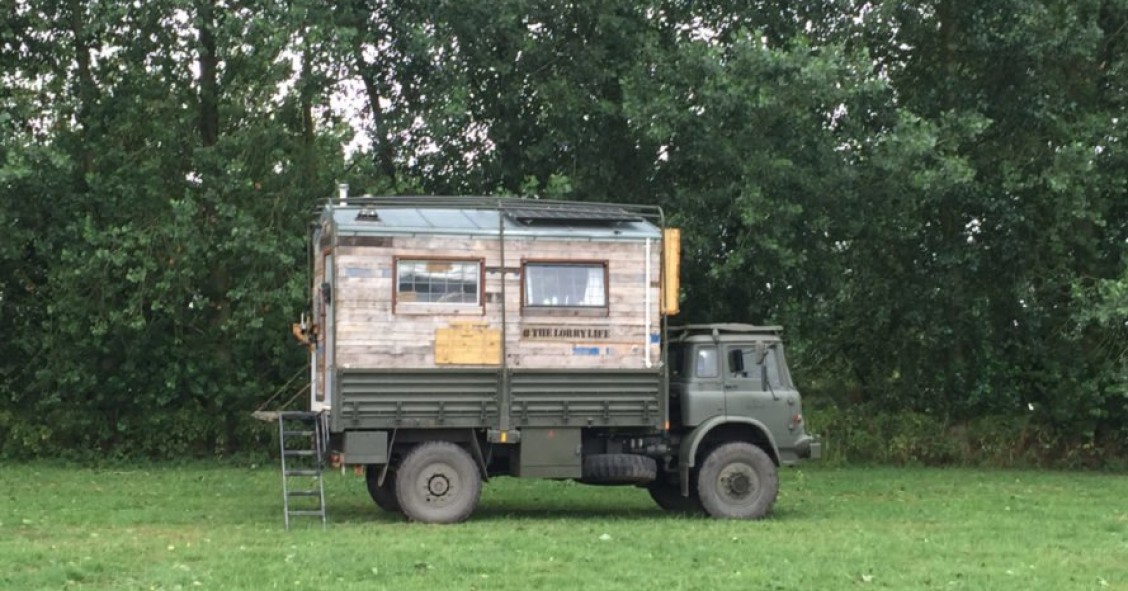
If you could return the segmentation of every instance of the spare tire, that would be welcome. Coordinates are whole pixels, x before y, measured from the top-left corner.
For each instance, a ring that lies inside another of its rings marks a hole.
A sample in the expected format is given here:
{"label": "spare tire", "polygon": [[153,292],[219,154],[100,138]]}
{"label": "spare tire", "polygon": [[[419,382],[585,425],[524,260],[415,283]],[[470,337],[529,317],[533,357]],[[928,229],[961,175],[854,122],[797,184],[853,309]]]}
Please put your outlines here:
{"label": "spare tire", "polygon": [[653,458],[635,454],[594,454],[583,457],[581,482],[589,484],[612,485],[630,485],[645,484],[653,481],[657,476],[657,463]]}

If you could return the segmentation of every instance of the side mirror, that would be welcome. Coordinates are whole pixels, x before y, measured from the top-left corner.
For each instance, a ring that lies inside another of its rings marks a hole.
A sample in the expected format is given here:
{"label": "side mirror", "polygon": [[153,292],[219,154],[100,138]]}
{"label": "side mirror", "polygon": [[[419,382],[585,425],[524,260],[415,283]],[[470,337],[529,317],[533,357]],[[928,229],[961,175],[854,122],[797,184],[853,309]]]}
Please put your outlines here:
{"label": "side mirror", "polygon": [[736,373],[742,373],[745,371],[744,362],[743,351],[739,349],[733,349],[729,351],[729,367],[731,372]]}
{"label": "side mirror", "polygon": [[765,360],[767,355],[768,349],[767,345],[762,341],[756,342],[756,361],[757,365],[764,365]]}

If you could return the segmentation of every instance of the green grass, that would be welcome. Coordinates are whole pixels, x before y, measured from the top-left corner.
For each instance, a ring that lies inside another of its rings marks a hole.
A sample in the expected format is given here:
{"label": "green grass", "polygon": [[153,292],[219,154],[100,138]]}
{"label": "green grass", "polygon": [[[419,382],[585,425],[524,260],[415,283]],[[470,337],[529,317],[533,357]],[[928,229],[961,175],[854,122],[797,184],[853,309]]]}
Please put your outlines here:
{"label": "green grass", "polygon": [[482,505],[469,523],[455,526],[412,525],[376,509],[366,495],[362,477],[333,473],[327,479],[331,525],[323,531],[308,517],[288,533],[282,529],[279,476],[274,465],[255,469],[203,466],[89,470],[44,465],[0,465],[0,589],[55,589],[463,589],[657,589],[1128,589],[1128,477],[1100,474],[918,469],[804,469],[783,471],[780,498],[772,519],[761,522],[729,522],[666,516],[639,489],[587,487],[570,483],[497,479],[484,487]]}

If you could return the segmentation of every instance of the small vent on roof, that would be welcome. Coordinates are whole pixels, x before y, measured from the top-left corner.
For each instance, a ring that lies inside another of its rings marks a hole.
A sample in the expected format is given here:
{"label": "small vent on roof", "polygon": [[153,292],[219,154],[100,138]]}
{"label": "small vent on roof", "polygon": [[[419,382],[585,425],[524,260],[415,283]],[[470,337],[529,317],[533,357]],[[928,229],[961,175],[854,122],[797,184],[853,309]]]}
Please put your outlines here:
{"label": "small vent on roof", "polygon": [[548,207],[523,209],[519,208],[505,210],[506,214],[515,221],[528,225],[555,225],[566,224],[609,225],[621,222],[630,222],[643,221],[642,217],[619,208],[599,207]]}
{"label": "small vent on roof", "polygon": [[359,221],[379,221],[380,219],[376,209],[369,207],[362,207],[358,213],[356,219]]}

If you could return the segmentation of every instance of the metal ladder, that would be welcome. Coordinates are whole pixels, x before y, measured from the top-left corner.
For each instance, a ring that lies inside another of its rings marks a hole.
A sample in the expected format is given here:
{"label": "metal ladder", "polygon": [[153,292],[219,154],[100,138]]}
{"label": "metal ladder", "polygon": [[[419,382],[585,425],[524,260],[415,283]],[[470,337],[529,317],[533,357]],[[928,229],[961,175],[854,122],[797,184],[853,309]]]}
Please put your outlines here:
{"label": "metal ladder", "polygon": [[[323,528],[327,521],[323,480],[322,475],[326,456],[328,431],[325,424],[326,414],[298,411],[283,411],[278,413],[279,436],[284,508],[284,521],[286,530],[290,529],[291,518],[298,516],[319,516]],[[292,508],[292,501],[298,498],[307,498],[316,500],[316,506],[307,505]],[[302,488],[291,488],[291,478],[304,480]]]}

